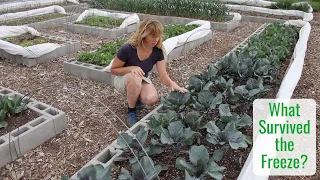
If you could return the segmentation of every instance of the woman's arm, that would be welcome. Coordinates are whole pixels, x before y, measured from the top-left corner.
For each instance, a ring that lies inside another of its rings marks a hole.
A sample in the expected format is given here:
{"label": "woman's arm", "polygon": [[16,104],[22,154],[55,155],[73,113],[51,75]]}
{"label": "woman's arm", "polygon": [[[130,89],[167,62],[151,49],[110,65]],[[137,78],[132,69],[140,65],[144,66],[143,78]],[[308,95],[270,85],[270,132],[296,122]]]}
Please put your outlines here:
{"label": "woman's arm", "polygon": [[167,73],[166,68],[165,62],[166,61],[162,60],[156,63],[157,70],[159,75],[160,82],[168,87],[170,87],[172,91],[175,90],[177,90],[181,92],[187,92],[187,90],[186,89],[179,86],[173,81],[170,78]]}
{"label": "woman's arm", "polygon": [[115,57],[110,70],[111,74],[121,76],[126,74],[130,72],[131,72],[137,75],[138,76],[143,77],[144,75],[144,73],[140,67],[136,66],[131,66],[123,67],[125,63],[125,62],[121,60],[116,56],[117,57]]}

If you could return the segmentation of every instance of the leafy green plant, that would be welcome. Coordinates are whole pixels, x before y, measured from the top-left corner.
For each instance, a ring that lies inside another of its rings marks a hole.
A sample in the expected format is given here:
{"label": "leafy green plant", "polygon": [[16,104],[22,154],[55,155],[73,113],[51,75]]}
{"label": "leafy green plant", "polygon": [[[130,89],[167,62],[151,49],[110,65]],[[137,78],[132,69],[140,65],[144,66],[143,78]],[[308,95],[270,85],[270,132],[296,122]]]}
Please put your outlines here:
{"label": "leafy green plant", "polygon": [[187,103],[190,99],[190,93],[182,93],[178,91],[171,91],[169,94],[169,96],[165,98],[166,97],[161,96],[160,98],[161,102],[163,105],[163,107],[168,109],[176,111],[176,112],[183,109],[186,105]]}
{"label": "leafy green plant", "polygon": [[269,6],[267,8],[273,9],[277,9],[294,10],[298,10],[306,12],[308,12],[309,6],[306,4],[293,5],[294,2],[291,0],[281,0],[277,2],[276,3]]}
{"label": "leafy green plant", "polygon": [[109,65],[112,60],[115,56],[117,52],[117,50],[127,41],[125,40],[118,40],[114,42],[109,44],[103,44],[94,52],[83,52],[79,54],[76,58],[77,61],[85,62],[93,64],[102,66]]}
{"label": "leafy green plant", "polygon": [[189,25],[173,24],[166,24],[168,25],[164,25],[163,37],[163,41],[164,41],[169,38],[183,34],[196,28],[200,26],[201,25],[195,24]]}
{"label": "leafy green plant", "polygon": [[9,96],[6,96],[6,95],[2,97],[0,101],[0,128],[4,128],[4,127],[8,126],[8,124],[5,120],[6,117],[8,116],[17,114],[22,112],[27,109],[27,107],[22,101],[23,98],[18,96],[14,96],[13,98],[9,98]]}
{"label": "leafy green plant", "polygon": [[236,113],[230,111],[230,106],[227,104],[222,104],[219,106],[220,122],[221,122],[225,125],[223,126],[221,126],[221,124],[218,125],[220,129],[224,129],[227,124],[232,121],[234,122],[237,129],[240,129],[246,127],[252,127],[252,118],[247,114],[243,114],[243,116],[241,116]]}
{"label": "leafy green plant", "polygon": [[121,168],[121,173],[118,177],[118,180],[135,180],[139,179],[144,180],[151,180],[157,178],[157,176],[161,171],[166,170],[169,168],[166,166],[156,165],[155,167],[153,161],[146,156],[145,156],[143,157],[142,157],[139,164],[137,159],[130,161],[132,169],[132,174],[130,174],[130,172],[124,168]]}
{"label": "leafy green plant", "polygon": [[241,133],[243,132],[238,131],[236,127],[236,123],[234,121],[230,121],[221,132],[220,128],[214,123],[216,122],[212,121],[209,121],[206,126],[208,134],[207,133],[206,140],[209,142],[215,145],[219,144],[222,145],[228,145],[233,149],[245,148],[248,146],[246,142],[245,136]]}
{"label": "leafy green plant", "polygon": [[183,122],[186,126],[191,128],[191,130],[196,131],[196,130],[204,128],[204,118],[203,120],[204,115],[201,116],[199,112],[197,111],[191,111],[189,112],[182,112],[181,114],[182,120]]}
{"label": "leafy green plant", "polygon": [[[198,137],[202,135],[198,132],[193,131],[189,128],[186,128],[182,122],[180,121],[174,121],[169,124],[168,129],[162,128],[162,132],[160,136],[160,141],[163,146],[164,144],[169,145],[173,145],[176,151],[177,149],[177,151],[184,145],[191,145],[196,137]],[[156,144],[160,144],[161,143],[156,143]]]}
{"label": "leafy green plant", "polygon": [[197,100],[194,106],[194,107],[200,111],[204,111],[206,114],[209,110],[217,108],[215,107],[222,102],[222,97],[223,97],[221,93],[219,91],[216,95],[212,94],[209,90],[202,90],[202,91],[198,93]]}
{"label": "leafy green plant", "polygon": [[148,125],[148,126],[150,129],[152,131],[159,134],[163,131],[162,130],[161,128],[168,128],[168,127],[170,123],[178,120],[178,114],[174,111],[168,109],[165,113],[160,113],[154,114],[148,117],[147,120],[149,120]]}
{"label": "leafy green plant", "polygon": [[227,14],[229,10],[225,5],[225,4],[217,0],[203,0],[199,1],[193,0],[137,0],[134,1],[130,0],[93,0],[88,3],[92,6],[90,7],[98,8],[107,7],[108,9],[122,11],[139,13],[143,13],[159,15],[166,16],[174,16],[190,18],[199,19],[211,20],[218,21],[223,21],[227,18]]}
{"label": "leafy green plant", "polygon": [[[135,137],[132,136],[127,133],[120,133],[117,139],[117,144],[122,148],[119,148],[123,150],[126,152],[131,152],[130,147],[133,151],[135,155],[136,154],[138,157],[139,158],[145,155],[145,154],[143,150],[143,147],[148,155],[153,155],[162,153],[163,151],[160,146],[156,145],[152,145],[149,147],[145,146],[145,142],[147,139],[148,135],[148,131],[147,131],[142,128],[138,131],[138,132]],[[142,148],[141,146],[142,144]]]}
{"label": "leafy green plant", "polygon": [[[201,145],[202,146],[192,146],[189,152],[189,157],[190,161],[192,164],[188,163],[184,158],[180,157],[176,159],[176,167],[179,169],[185,170],[185,175],[186,179],[201,179],[206,177],[209,176],[217,180],[221,180],[223,178],[223,174],[222,173],[225,169],[225,167],[217,165],[213,160],[212,157],[210,160],[209,154],[205,146]],[[192,178],[191,176],[195,176],[197,178]]]}
{"label": "leafy green plant", "polygon": [[82,24],[92,26],[102,27],[106,28],[110,28],[119,27],[122,23],[124,20],[124,19],[112,17],[98,16],[87,16],[83,18],[83,20],[74,23],[77,24]]}

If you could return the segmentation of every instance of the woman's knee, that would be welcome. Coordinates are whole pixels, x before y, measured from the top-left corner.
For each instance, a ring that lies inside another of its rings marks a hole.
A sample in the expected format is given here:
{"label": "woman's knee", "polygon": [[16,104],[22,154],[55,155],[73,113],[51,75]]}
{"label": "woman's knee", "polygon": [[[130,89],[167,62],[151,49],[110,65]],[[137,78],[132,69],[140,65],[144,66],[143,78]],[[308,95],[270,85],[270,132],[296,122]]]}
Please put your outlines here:
{"label": "woman's knee", "polygon": [[143,97],[141,97],[141,100],[144,104],[149,105],[153,105],[157,103],[159,97],[157,93],[150,93]]}
{"label": "woman's knee", "polygon": [[140,77],[135,76],[133,73],[129,73],[125,75],[125,82],[128,87],[128,85],[130,86],[138,88],[141,88],[142,78]]}

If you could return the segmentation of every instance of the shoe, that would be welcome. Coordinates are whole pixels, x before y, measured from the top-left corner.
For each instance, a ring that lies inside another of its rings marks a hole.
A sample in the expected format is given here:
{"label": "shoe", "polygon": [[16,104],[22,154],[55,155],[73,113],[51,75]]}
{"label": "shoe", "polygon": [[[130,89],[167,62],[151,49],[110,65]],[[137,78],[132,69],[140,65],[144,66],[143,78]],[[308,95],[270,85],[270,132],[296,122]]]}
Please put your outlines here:
{"label": "shoe", "polygon": [[140,100],[139,98],[136,103],[136,108],[139,109],[143,109],[145,106]]}
{"label": "shoe", "polygon": [[129,127],[132,127],[137,121],[136,112],[134,111],[130,111],[129,113],[128,111],[127,118],[127,123]]}

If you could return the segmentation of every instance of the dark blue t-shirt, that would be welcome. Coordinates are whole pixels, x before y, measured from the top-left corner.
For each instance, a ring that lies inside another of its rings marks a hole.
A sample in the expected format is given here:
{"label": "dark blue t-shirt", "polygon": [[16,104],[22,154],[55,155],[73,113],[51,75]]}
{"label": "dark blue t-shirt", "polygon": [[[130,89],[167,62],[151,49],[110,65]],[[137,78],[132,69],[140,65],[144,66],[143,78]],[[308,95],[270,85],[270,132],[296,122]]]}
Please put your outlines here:
{"label": "dark blue t-shirt", "polygon": [[154,47],[152,52],[150,56],[146,59],[141,61],[138,56],[137,51],[137,49],[132,45],[128,43],[126,43],[119,49],[117,53],[117,57],[124,62],[125,62],[124,67],[131,66],[138,66],[144,71],[145,75],[145,77],[148,77],[148,74],[152,69],[154,65],[158,61],[160,61],[164,59],[164,57],[162,51],[162,50],[157,47]]}

